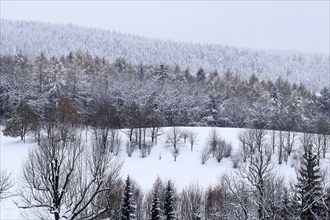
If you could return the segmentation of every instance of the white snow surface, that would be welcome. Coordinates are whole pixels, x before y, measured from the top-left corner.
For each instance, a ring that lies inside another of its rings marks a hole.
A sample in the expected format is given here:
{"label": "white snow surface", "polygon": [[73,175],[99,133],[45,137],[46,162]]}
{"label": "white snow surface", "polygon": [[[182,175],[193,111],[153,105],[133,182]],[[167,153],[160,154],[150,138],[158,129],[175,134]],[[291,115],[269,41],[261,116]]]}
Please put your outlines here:
{"label": "white snow surface", "polygon": [[[212,156],[204,165],[201,164],[200,153],[207,144],[209,135],[214,128],[206,127],[181,127],[180,130],[196,131],[198,135],[193,151],[190,150],[190,142],[184,144],[182,138],[179,147],[179,155],[175,163],[172,153],[173,147],[166,143],[166,133],[172,128],[161,128],[162,135],[158,137],[158,144],[153,147],[150,154],[145,158],[141,158],[141,151],[135,150],[132,156],[128,157],[126,153],[125,148],[127,141],[127,135],[122,132],[118,133],[121,135],[123,144],[120,154],[124,162],[121,174],[122,178],[126,178],[127,175],[134,179],[145,192],[149,191],[158,176],[163,180],[171,180],[179,190],[191,184],[197,184],[205,190],[207,188],[217,183],[223,174],[236,172],[230,158],[223,158],[219,164]],[[22,171],[22,163],[26,160],[29,150],[38,146],[33,141],[33,137],[28,137],[25,144],[18,138],[5,137],[2,132],[3,127],[0,127],[0,143],[1,169],[12,173],[12,177],[14,182],[13,193],[18,188],[21,181]],[[14,201],[19,201],[19,195],[0,201],[1,208],[0,219],[24,219],[23,214],[27,212],[18,208]],[[238,134],[245,130],[234,128],[217,128],[220,137],[232,144],[233,148],[232,154],[239,151],[239,145]],[[296,178],[296,173],[291,160],[287,164],[277,165],[278,172],[289,180]],[[276,154],[272,160],[276,161]]]}

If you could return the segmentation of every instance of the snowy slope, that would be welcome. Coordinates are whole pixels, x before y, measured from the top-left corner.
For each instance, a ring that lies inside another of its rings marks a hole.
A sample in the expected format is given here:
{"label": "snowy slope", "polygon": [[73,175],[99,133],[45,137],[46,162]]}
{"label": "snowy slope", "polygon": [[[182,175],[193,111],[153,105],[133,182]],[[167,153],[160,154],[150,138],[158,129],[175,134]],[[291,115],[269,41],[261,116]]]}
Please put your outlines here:
{"label": "snowy slope", "polygon": [[[182,139],[179,149],[179,155],[175,163],[172,153],[172,147],[165,143],[166,136],[165,134],[159,137],[160,140],[158,145],[152,149],[151,154],[146,158],[141,159],[141,156],[139,150],[134,152],[131,158],[125,158],[125,161],[123,169],[123,174],[132,176],[141,186],[143,189],[147,190],[151,188],[153,183],[158,175],[162,179],[173,179],[175,184],[178,188],[182,188],[190,184],[197,184],[205,188],[216,183],[221,174],[233,171],[231,159],[227,158],[223,159],[219,164],[214,158],[210,158],[205,165],[201,165],[200,153],[205,146],[207,146],[207,141],[211,128],[193,127],[195,128],[183,128],[189,130],[195,130],[198,134],[198,140],[192,152],[190,149],[190,145],[188,142],[184,144]],[[237,137],[238,132],[244,129],[228,128],[219,128],[218,130],[221,137],[233,145],[234,149],[238,149],[239,143]],[[166,133],[169,128],[164,128],[162,133]],[[137,168],[136,164],[140,164]]]}
{"label": "snowy slope", "polygon": [[[166,142],[166,133],[170,128],[162,128],[162,134],[158,140],[158,144],[152,148],[151,154],[145,158],[141,158],[141,153],[137,150],[133,153],[132,157],[128,157],[123,148],[119,156],[123,158],[124,162],[122,173],[123,179],[128,175],[135,180],[146,193],[151,188],[153,183],[158,176],[164,180],[171,179],[179,190],[190,184],[196,184],[205,189],[210,186],[215,184],[224,173],[230,173],[235,172],[230,158],[223,158],[219,164],[214,158],[210,158],[205,165],[201,165],[200,153],[207,144],[208,137],[213,128],[201,127],[195,127],[193,128],[181,128],[179,129],[192,130],[198,132],[197,142],[191,152],[189,143],[184,144],[183,139],[179,147],[179,155],[175,163],[171,152],[172,148]],[[0,131],[1,163],[1,169],[5,169],[12,173],[15,183],[14,189],[19,186],[22,163],[26,158],[30,149],[36,147],[36,143],[32,143],[32,139],[30,136],[26,144],[16,138],[5,137]],[[1,202],[1,212],[0,219],[21,219],[21,212],[13,202],[19,198],[14,196],[13,198],[5,200]],[[234,128],[217,128],[219,135],[233,146],[233,153],[239,151],[239,145],[238,134],[245,130]],[[279,173],[285,176],[287,180],[294,179],[296,174],[291,161],[289,160],[288,164],[283,164],[277,167]],[[126,134],[120,132],[123,142],[127,140]],[[325,160],[323,165],[324,169],[330,169],[325,166],[327,162]],[[274,161],[276,161],[276,155],[274,155]]]}
{"label": "snowy slope", "polygon": [[196,44],[168,41],[137,36],[130,34],[124,34],[114,31],[91,28],[87,28],[71,25],[59,25],[47,23],[26,21],[13,21],[1,19],[0,51],[2,55],[11,55],[19,53],[30,56],[35,57],[41,52],[45,53],[48,56],[67,56],[70,51],[75,51],[79,50],[86,51],[93,55],[107,58],[112,62],[119,58],[123,58],[136,64],[152,64],[156,65],[163,64],[173,66],[177,63],[182,69],[189,68],[193,72],[197,72],[198,68],[202,67],[208,72],[217,70],[219,74],[229,70],[236,75],[246,78],[253,73],[257,74],[259,78],[267,80],[270,79],[274,80],[280,76],[292,82],[302,83],[316,91],[325,86],[328,86],[329,68],[329,54],[323,54],[282,51],[275,51],[255,50],[211,44]]}
{"label": "snowy slope", "polygon": [[[17,183],[21,182],[20,181],[21,171],[23,161],[27,158],[29,150],[35,147],[37,145],[34,143],[29,143],[23,144],[20,138],[12,138],[4,136],[2,132],[2,127],[0,127],[0,169],[5,170],[13,174],[11,176],[14,183],[13,191],[19,187]],[[20,219],[24,216],[20,216],[19,211],[17,207],[14,202],[18,197],[13,197],[0,202],[1,209],[0,210],[0,219]]]}

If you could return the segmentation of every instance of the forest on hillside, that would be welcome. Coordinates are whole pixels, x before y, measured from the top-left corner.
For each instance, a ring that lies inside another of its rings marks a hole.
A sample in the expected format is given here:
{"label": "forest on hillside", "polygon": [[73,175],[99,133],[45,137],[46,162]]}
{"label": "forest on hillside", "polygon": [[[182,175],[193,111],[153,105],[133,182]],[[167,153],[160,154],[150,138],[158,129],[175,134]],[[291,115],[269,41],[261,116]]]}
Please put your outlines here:
{"label": "forest on hillside", "polygon": [[79,51],[59,57],[48,57],[43,54],[33,58],[21,54],[0,57],[1,70],[0,91],[0,116],[2,120],[10,118],[15,108],[23,101],[27,103],[45,124],[51,112],[60,101],[66,100],[75,106],[85,125],[90,125],[98,120],[104,120],[99,115],[110,114],[109,121],[111,128],[122,128],[150,127],[156,124],[160,126],[204,126],[257,128],[308,132],[329,134],[330,126],[330,95],[329,88],[325,87],[317,95],[309,90],[303,85],[292,84],[281,77],[274,81],[260,80],[254,73],[247,79],[243,79],[229,72],[207,72],[201,67],[196,73],[188,69],[182,69],[178,66],[172,67],[164,65],[135,65],[120,57],[113,63],[105,59]]}
{"label": "forest on hillside", "polygon": [[115,62],[118,57],[122,57],[135,64],[143,63],[143,65],[167,65],[173,68],[177,65],[184,69],[188,68],[195,73],[201,66],[207,72],[212,72],[216,70],[220,73],[226,72],[228,70],[243,79],[247,79],[253,72],[262,80],[275,80],[279,77],[292,83],[302,84],[308,88],[318,92],[324,87],[329,85],[329,54],[306,53],[291,51],[271,51],[247,49],[213,44],[197,44],[167,41],[156,39],[151,39],[130,34],[125,34],[114,31],[91,28],[86,28],[73,25],[59,25],[47,23],[27,21],[14,21],[1,19],[0,51],[2,55],[15,55],[20,53],[26,56],[36,58],[41,52],[50,57],[55,56],[59,57],[72,51],[82,50],[87,51],[94,56],[104,57],[111,62]]}

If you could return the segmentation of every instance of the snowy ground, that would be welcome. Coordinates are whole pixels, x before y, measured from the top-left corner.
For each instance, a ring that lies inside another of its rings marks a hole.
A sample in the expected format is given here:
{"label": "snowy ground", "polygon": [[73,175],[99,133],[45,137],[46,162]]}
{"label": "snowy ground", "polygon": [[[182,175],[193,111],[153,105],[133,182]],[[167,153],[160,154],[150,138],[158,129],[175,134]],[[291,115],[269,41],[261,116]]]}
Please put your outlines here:
{"label": "snowy ground", "polygon": [[[123,146],[120,154],[124,161],[122,172],[122,177],[129,175],[146,191],[150,189],[155,180],[158,176],[164,180],[170,179],[174,181],[175,186],[180,189],[191,184],[196,184],[205,189],[210,186],[215,184],[224,173],[234,172],[235,168],[232,168],[232,162],[230,158],[225,158],[218,164],[214,158],[210,158],[205,165],[201,165],[200,153],[207,144],[208,137],[213,128],[200,128],[196,127],[192,128],[181,128],[179,129],[193,130],[198,133],[197,141],[192,152],[189,143],[184,144],[183,140],[179,147],[179,155],[175,163],[172,153],[172,148],[165,143],[166,137],[166,133],[170,128],[162,128],[163,135],[159,136],[158,144],[152,148],[151,154],[145,158],[141,158],[141,154],[139,150],[134,151],[132,157],[128,157]],[[27,157],[29,149],[36,147],[31,138],[27,138],[27,143],[24,143],[17,138],[4,137],[1,130],[0,135],[0,144],[1,168],[13,173],[12,174],[13,180],[15,184],[14,189],[18,187],[20,180],[22,163]],[[1,211],[0,219],[22,219],[23,217],[21,212],[13,202],[20,197],[16,196],[1,202]],[[217,128],[219,135],[233,146],[233,152],[237,152],[239,145],[238,134],[245,129],[225,128]],[[279,173],[285,176],[287,180],[295,178],[295,169],[291,166],[293,162],[289,161],[288,163],[277,167]],[[126,135],[120,131],[124,143],[126,140]]]}

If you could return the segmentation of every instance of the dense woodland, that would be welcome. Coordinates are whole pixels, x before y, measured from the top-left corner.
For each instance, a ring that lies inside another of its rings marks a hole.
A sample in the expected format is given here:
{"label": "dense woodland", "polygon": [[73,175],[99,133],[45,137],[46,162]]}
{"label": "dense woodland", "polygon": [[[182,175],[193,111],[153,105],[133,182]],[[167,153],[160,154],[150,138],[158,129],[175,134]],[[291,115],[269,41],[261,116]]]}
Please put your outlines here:
{"label": "dense woodland", "polygon": [[113,128],[130,128],[160,126],[206,126],[256,128],[309,132],[329,134],[330,124],[330,96],[329,87],[322,88],[318,94],[312,93],[302,85],[298,85],[279,78],[275,81],[266,81],[258,79],[257,75],[252,73],[247,80],[242,79],[229,71],[223,72],[206,72],[202,67],[196,72],[176,66],[172,68],[166,65],[146,66],[142,64],[136,65],[130,63],[121,58],[112,63],[103,58],[94,57],[87,53],[78,52],[59,57],[46,57],[43,53],[34,59],[20,54],[13,56],[0,56],[1,67],[0,94],[0,116],[2,120],[10,118],[14,108],[23,101],[27,103],[36,114],[40,122],[48,120],[51,112],[60,101],[66,100],[75,106],[85,126],[104,122],[103,115],[109,115],[106,123]]}
{"label": "dense woodland", "polygon": [[284,79],[294,82],[301,83],[317,92],[325,86],[329,86],[329,54],[307,53],[292,51],[260,50],[249,49],[212,44],[197,44],[168,41],[143,37],[130,34],[125,34],[114,31],[92,28],[86,28],[73,25],[63,25],[29,21],[14,21],[1,19],[0,51],[2,55],[14,55],[20,52],[25,56],[36,57],[42,52],[49,57],[56,56],[58,57],[71,51],[75,51],[80,50],[87,51],[94,56],[104,57],[111,62],[114,62],[118,57],[122,57],[136,64],[142,63],[145,65],[161,65],[161,64],[173,66],[176,64],[185,69],[189,67],[194,74],[202,66],[206,72],[213,72],[216,68],[220,74],[229,70],[246,80],[253,72],[257,74],[260,79],[266,80],[270,79],[274,81],[280,76]]}

